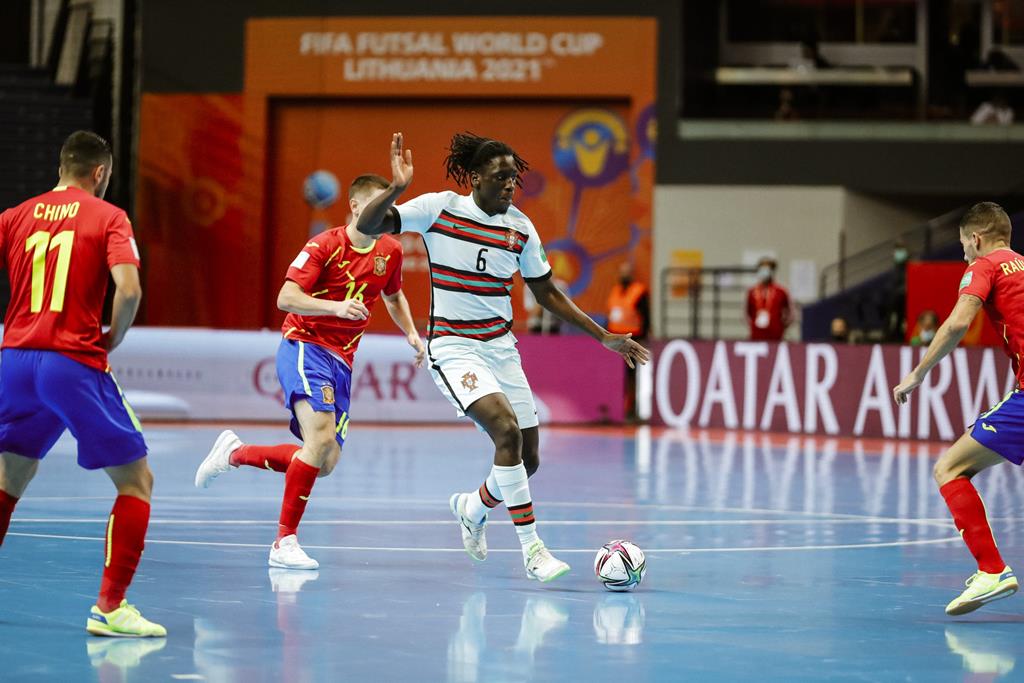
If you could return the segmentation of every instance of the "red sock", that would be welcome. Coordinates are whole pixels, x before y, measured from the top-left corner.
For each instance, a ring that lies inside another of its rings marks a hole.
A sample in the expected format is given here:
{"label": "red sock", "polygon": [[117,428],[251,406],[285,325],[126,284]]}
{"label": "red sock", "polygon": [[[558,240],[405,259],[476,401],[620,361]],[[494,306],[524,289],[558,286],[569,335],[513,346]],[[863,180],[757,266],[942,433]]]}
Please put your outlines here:
{"label": "red sock", "polygon": [[286,472],[295,454],[299,451],[300,447],[293,444],[283,444],[274,446],[244,445],[233,452],[230,457],[230,464],[236,467],[244,465],[271,470],[282,473]]}
{"label": "red sock", "polygon": [[279,530],[277,540],[289,535],[295,534],[306,507],[307,501],[319,472],[319,468],[311,466],[296,457],[291,462],[285,474],[285,487],[279,522]]}
{"label": "red sock", "polygon": [[107,612],[119,606],[133,577],[142,553],[150,515],[150,504],[137,497],[120,495],[116,499],[109,518],[106,532],[105,565],[97,604],[102,611]]}
{"label": "red sock", "polygon": [[987,517],[984,505],[977,491],[968,478],[957,478],[940,487],[940,492],[952,514],[955,523],[970,551],[977,561],[980,570],[987,573],[1000,573],[1005,566],[996,545]]}
{"label": "red sock", "polygon": [[1,490],[0,491],[0,544],[1,546],[8,530],[9,525],[12,513],[19,499]]}

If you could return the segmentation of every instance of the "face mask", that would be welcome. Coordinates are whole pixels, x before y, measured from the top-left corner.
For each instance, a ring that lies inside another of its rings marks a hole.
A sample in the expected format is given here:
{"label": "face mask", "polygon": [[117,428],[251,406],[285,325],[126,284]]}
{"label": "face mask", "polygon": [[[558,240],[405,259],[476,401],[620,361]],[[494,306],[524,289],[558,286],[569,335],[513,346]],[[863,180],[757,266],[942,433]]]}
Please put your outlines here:
{"label": "face mask", "polygon": [[930,343],[933,339],[935,335],[935,330],[924,330],[920,332],[920,338],[923,343]]}
{"label": "face mask", "polygon": [[627,287],[632,282],[632,278],[630,277],[620,277],[619,282],[622,287]]}
{"label": "face mask", "polygon": [[847,338],[846,334],[838,333],[832,333],[831,337],[833,341],[840,342],[845,342]]}
{"label": "face mask", "polygon": [[908,250],[902,248],[894,250],[893,255],[893,259],[896,264],[901,264],[905,263],[908,259]]}
{"label": "face mask", "polygon": [[758,269],[757,274],[759,280],[764,281],[769,281],[772,277],[772,271],[770,267],[763,266]]}

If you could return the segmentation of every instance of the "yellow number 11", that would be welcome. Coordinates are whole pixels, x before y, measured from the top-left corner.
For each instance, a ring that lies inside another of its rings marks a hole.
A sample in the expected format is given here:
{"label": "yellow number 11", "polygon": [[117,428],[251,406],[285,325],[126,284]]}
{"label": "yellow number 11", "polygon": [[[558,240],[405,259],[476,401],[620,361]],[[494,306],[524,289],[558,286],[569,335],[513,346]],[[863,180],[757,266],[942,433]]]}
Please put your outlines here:
{"label": "yellow number 11", "polygon": [[38,231],[27,237],[25,251],[33,253],[30,309],[34,314],[42,311],[45,283],[46,254],[56,248],[58,252],[54,282],[50,305],[50,310],[54,312],[63,312],[67,281],[74,238],[74,231],[64,231],[52,236],[47,231]]}

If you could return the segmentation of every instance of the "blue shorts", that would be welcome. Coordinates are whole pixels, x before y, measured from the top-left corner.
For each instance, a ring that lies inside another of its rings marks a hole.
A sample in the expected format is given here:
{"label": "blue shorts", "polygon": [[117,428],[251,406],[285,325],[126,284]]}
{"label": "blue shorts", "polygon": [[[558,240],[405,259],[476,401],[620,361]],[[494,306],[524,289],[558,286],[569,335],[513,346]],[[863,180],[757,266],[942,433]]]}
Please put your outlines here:
{"label": "blue shorts", "polygon": [[0,363],[0,450],[31,458],[43,459],[67,428],[78,442],[78,465],[89,470],[128,464],[146,456],[147,448],[138,420],[110,372],[104,372],[77,362],[55,351],[8,348],[2,351]]}
{"label": "blue shorts", "polygon": [[972,438],[1016,465],[1020,465],[1024,459],[1024,391],[1016,389],[1003,397],[1005,398],[980,416],[971,427]]}
{"label": "blue shorts", "polygon": [[336,436],[339,446],[343,446],[348,431],[352,373],[347,365],[324,348],[312,343],[282,339],[277,354],[276,363],[278,378],[284,393],[285,406],[292,411],[290,430],[299,440],[303,438],[299,424],[295,416],[294,405],[296,401],[307,400],[315,412],[327,412],[335,414]]}

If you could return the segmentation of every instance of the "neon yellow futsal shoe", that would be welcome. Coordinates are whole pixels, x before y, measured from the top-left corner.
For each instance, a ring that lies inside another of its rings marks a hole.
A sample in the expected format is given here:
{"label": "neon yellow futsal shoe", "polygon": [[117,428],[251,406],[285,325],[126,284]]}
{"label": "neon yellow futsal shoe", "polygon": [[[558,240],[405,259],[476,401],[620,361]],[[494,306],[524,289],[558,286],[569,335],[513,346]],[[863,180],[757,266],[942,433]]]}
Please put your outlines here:
{"label": "neon yellow futsal shoe", "polygon": [[958,597],[947,605],[945,611],[947,615],[956,616],[967,614],[990,602],[1011,596],[1016,593],[1019,587],[1018,581],[1013,571],[1009,566],[1005,566],[1001,573],[987,573],[979,571],[966,580],[966,590]]}
{"label": "neon yellow futsal shoe", "polygon": [[114,637],[166,637],[166,630],[163,626],[149,621],[142,617],[138,609],[123,599],[118,608],[106,613],[102,612],[96,604],[92,608],[86,629],[91,635]]}

